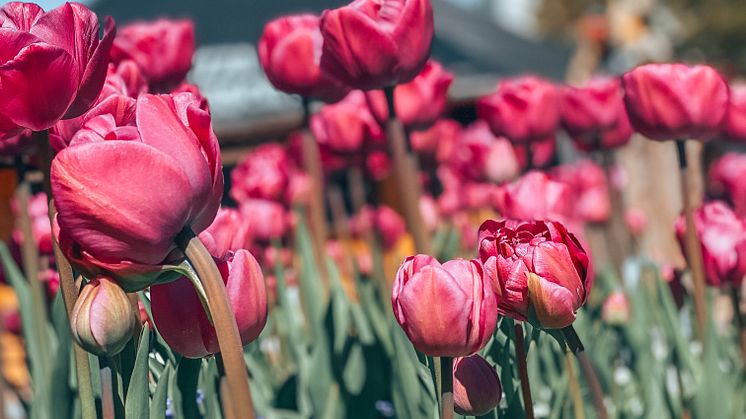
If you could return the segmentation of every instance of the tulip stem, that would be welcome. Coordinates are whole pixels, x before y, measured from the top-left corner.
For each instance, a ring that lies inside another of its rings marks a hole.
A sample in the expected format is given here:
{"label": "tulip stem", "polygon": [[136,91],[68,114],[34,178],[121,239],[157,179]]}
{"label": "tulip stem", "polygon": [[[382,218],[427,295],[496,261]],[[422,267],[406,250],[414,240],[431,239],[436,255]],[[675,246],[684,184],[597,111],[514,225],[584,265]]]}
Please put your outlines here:
{"label": "tulip stem", "polygon": [[518,370],[524,402],[524,407],[526,419],[534,419],[534,413],[532,397],[528,373],[527,360],[527,354],[524,345],[524,339],[523,326],[522,322],[516,322],[514,326],[514,340],[516,357],[518,364]]}
{"label": "tulip stem", "polygon": [[301,135],[302,156],[304,167],[311,180],[311,190],[308,211],[309,224],[314,244],[313,248],[314,254],[325,290],[328,292],[329,284],[329,278],[323,250],[325,246],[328,234],[327,229],[324,186],[324,178],[320,152],[318,143],[309,128],[310,114],[310,99],[304,96],[302,100],[303,110],[303,129]]}
{"label": "tulip stem", "polygon": [[595,370],[586,352],[582,343],[573,326],[571,325],[562,329],[562,333],[571,352],[575,355],[579,362],[582,371],[587,383],[590,388],[597,417],[600,419],[608,419],[608,413],[603,401],[603,392]]}
{"label": "tulip stem", "polygon": [[[79,399],[81,404],[81,415],[83,419],[95,419],[97,416],[92,382],[90,362],[88,353],[75,342],[73,348]],[[60,283],[60,288],[69,322],[72,317],[72,312],[79,293],[75,283],[71,265],[60,249],[59,244],[53,235],[53,250]],[[48,211],[50,222],[53,227],[56,216],[56,209],[52,195],[50,174],[53,155],[47,130],[35,133],[38,143],[40,166],[44,176],[44,188],[48,201]]]}
{"label": "tulip stem", "polygon": [[441,390],[440,388],[441,400],[441,419],[453,419],[454,411],[453,380],[453,357],[441,357],[440,362]]}
{"label": "tulip stem", "polygon": [[211,255],[191,229],[187,228],[176,237],[176,242],[197,273],[206,293],[208,305],[214,324],[220,350],[220,355],[225,366],[226,377],[232,406],[224,406],[224,409],[232,409],[234,417],[255,418],[255,414],[249,384],[247,368],[243,355],[242,346],[235,318],[233,314],[222,277]]}
{"label": "tulip stem", "polygon": [[565,354],[565,361],[568,374],[568,379],[573,406],[575,419],[585,419],[583,404],[578,381],[574,371],[573,360],[571,352],[567,351]]}
{"label": "tulip stem", "polygon": [[415,155],[411,152],[404,128],[396,115],[394,101],[394,88],[387,88],[383,90],[386,95],[389,111],[389,118],[386,124],[386,132],[394,164],[394,172],[398,187],[398,190],[407,227],[414,240],[417,253],[424,254],[430,254],[430,241],[425,228],[419,205],[421,192],[420,190],[418,164]]}
{"label": "tulip stem", "polygon": [[623,275],[623,269],[624,261],[631,252],[632,244],[632,239],[624,218],[624,200],[622,195],[622,191],[617,188],[612,180],[612,170],[615,163],[614,155],[612,150],[600,149],[601,161],[605,176],[606,188],[608,192],[611,209],[610,217],[606,225],[605,234],[612,262],[622,288],[624,289],[625,285]]}
{"label": "tulip stem", "polygon": [[742,355],[742,359],[746,364],[746,322],[744,319],[744,315],[741,309],[741,302],[738,288],[734,283],[730,288],[730,292],[734,313],[734,318],[736,323]]}
{"label": "tulip stem", "polygon": [[691,187],[696,175],[688,165],[686,145],[686,140],[677,140],[676,144],[680,173],[681,192],[686,224],[686,232],[685,245],[687,260],[693,277],[694,289],[695,315],[697,320],[695,332],[699,341],[704,343],[703,337],[706,323],[707,311],[705,296],[705,286],[703,258],[694,220],[694,211],[695,201]]}
{"label": "tulip stem", "polygon": [[531,171],[534,167],[533,156],[533,151],[530,142],[529,144],[528,142],[524,144],[525,158],[526,158],[525,171],[526,173]]}

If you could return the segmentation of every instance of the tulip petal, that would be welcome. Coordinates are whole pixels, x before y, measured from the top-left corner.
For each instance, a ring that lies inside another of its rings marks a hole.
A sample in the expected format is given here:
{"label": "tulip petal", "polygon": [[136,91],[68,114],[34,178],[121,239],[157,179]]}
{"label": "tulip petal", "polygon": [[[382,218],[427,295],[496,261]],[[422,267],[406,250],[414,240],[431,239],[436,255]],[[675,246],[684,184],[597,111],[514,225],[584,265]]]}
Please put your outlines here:
{"label": "tulip petal", "polygon": [[553,329],[558,329],[566,327],[572,324],[576,317],[575,312],[576,310],[572,303],[573,299],[572,293],[566,289],[533,273],[527,273],[528,290],[528,294],[530,302],[537,320],[542,328]]}
{"label": "tulip petal", "polygon": [[244,249],[238,249],[231,260],[227,262],[228,274],[226,289],[236,321],[243,345],[256,339],[264,328],[267,318],[267,296],[263,273],[258,263],[252,254]]}
{"label": "tulip petal", "polygon": [[0,9],[0,26],[3,28],[9,28],[24,32],[28,32],[33,26],[44,14],[44,10],[38,5],[34,3],[18,2],[11,2],[3,5]]}
{"label": "tulip petal", "polygon": [[152,286],[150,291],[152,316],[157,329],[169,346],[187,358],[202,358],[210,353],[202,337],[202,330],[205,323],[209,326],[209,322],[199,299],[192,285],[187,278],[183,278],[167,284]]}
{"label": "tulip petal", "polygon": [[124,259],[147,264],[157,264],[163,261],[174,246],[174,237],[184,228],[190,208],[196,198],[184,173],[171,157],[147,145],[131,141],[106,141],[79,145],[63,150],[53,161],[51,173],[52,188],[59,214],[59,226],[85,250],[104,262],[116,262]]}

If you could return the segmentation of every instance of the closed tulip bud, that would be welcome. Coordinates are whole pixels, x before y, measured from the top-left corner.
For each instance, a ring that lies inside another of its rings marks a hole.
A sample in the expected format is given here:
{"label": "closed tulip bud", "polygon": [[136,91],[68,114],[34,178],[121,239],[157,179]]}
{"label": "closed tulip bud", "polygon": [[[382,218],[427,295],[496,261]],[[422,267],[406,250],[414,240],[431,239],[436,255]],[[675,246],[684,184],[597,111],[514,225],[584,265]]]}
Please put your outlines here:
{"label": "closed tulip bud", "polygon": [[[720,201],[712,201],[695,210],[694,221],[698,238],[700,242],[705,270],[705,277],[708,284],[716,287],[728,284],[740,285],[746,272],[746,221],[740,218],[724,203]],[[676,235],[683,252],[685,252],[686,228],[685,218],[682,214],[677,220],[675,226]]]}
{"label": "closed tulip bud", "polygon": [[713,196],[727,201],[733,205],[735,213],[741,217],[746,216],[746,182],[742,182],[746,175],[746,155],[733,152],[726,154],[717,160],[710,166],[709,173],[710,183],[709,181],[708,192]]}
{"label": "closed tulip bud", "polygon": [[629,302],[626,295],[621,292],[614,292],[605,299],[602,306],[602,318],[604,322],[610,325],[623,325],[629,322],[630,318],[630,309]]}
{"label": "closed tulip bud", "polygon": [[484,358],[476,354],[469,356],[455,359],[453,363],[453,373],[454,377],[453,384],[454,409],[458,414],[466,416],[479,416],[484,415],[496,408],[502,397],[502,387],[496,371]]}
{"label": "closed tulip bud", "polygon": [[77,117],[89,109],[97,98],[102,88],[107,69],[108,56],[115,33],[114,21],[109,17],[105,20],[103,39],[99,39],[99,25],[96,15],[82,4],[67,3],[46,13],[34,3],[10,2],[0,8],[0,42],[2,53],[0,72],[2,83],[0,87],[0,132],[8,132],[13,125],[37,131],[47,129],[59,120]]}
{"label": "closed tulip bud", "polygon": [[94,354],[112,356],[117,354],[123,350],[127,342],[132,338],[138,317],[134,311],[126,294],[114,281],[107,277],[101,276],[84,285],[74,306],[71,319],[71,328],[75,339],[81,347]]}
{"label": "closed tulip bud", "polygon": [[557,329],[567,327],[573,323],[578,309],[584,304],[592,286],[592,274],[589,257],[575,236],[567,231],[561,223],[549,221],[486,220],[479,229],[479,255],[486,273],[500,297],[498,309],[500,313],[520,321],[529,321],[535,326],[547,329]]}
{"label": "closed tulip bud", "polygon": [[647,64],[635,68],[623,75],[623,86],[625,90],[625,103],[629,117],[634,128],[645,136],[655,140],[693,139],[708,140],[718,133],[728,105],[728,86],[720,75],[713,68],[703,65],[689,66],[682,64]]}
{"label": "closed tulip bud", "polygon": [[376,231],[379,233],[385,248],[392,248],[406,233],[406,224],[401,215],[391,208],[387,206],[381,205],[375,210],[374,217],[374,223]]}
{"label": "closed tulip bud", "polygon": [[194,23],[188,19],[179,20],[159,19],[151,22],[135,22],[121,28],[114,41],[110,56],[113,63],[118,63],[124,60],[132,60],[138,65],[153,91],[168,92],[183,81],[191,67],[195,48]]}
{"label": "closed tulip bud", "polygon": [[552,83],[533,76],[524,76],[519,78],[503,80],[498,86],[496,92],[479,99],[477,103],[477,112],[480,118],[488,122],[495,136],[505,136],[514,143],[526,143],[543,140],[553,136],[560,120],[559,101],[559,94],[557,89]]}
{"label": "closed tulip bud", "polygon": [[[176,281],[151,287],[151,301],[152,313],[156,328],[171,348],[188,358],[200,358],[219,352],[217,336],[191,283],[185,277]],[[264,327],[267,317],[267,295],[262,271],[254,257],[247,250],[239,249],[231,258],[218,264],[226,289],[229,302],[234,314],[242,344],[246,345],[257,338]]]}
{"label": "closed tulip bud", "polygon": [[322,12],[320,29],[324,39],[321,60],[321,68],[352,88],[367,90],[386,88],[412,80],[423,68],[430,54],[430,49],[434,31],[432,7],[429,0],[355,0],[347,6]]}
{"label": "closed tulip bud", "polygon": [[392,301],[394,314],[398,322],[416,349],[428,355],[457,357],[473,354],[483,347],[493,334],[497,319],[497,297],[484,276],[481,264],[475,260],[451,260],[442,265],[431,256],[419,255],[408,257],[399,268],[393,286]]}
{"label": "closed tulip bud", "polygon": [[258,52],[259,60],[267,77],[276,88],[287,93],[298,94],[307,97],[317,98],[327,102],[335,102],[343,98],[347,93],[349,89],[320,69],[320,63],[323,40],[319,27],[319,18],[312,15],[295,15],[281,17],[266,24],[258,45]]}

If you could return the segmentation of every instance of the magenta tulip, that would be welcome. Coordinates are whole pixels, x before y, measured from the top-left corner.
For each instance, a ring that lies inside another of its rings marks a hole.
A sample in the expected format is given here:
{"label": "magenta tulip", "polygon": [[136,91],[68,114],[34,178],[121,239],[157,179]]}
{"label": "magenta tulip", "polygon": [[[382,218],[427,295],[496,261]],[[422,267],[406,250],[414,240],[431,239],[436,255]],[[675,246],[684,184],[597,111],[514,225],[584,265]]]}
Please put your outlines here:
{"label": "magenta tulip", "polygon": [[553,180],[543,172],[533,171],[526,174],[516,181],[503,187],[498,195],[497,203],[502,215],[508,218],[527,220],[540,219],[558,220],[564,222],[572,220],[574,211],[573,192],[569,185]]}
{"label": "magenta tulip", "polygon": [[572,324],[575,319],[577,310],[584,304],[592,286],[592,275],[589,257],[573,234],[568,232],[561,223],[549,221],[486,220],[479,229],[479,255],[486,273],[500,297],[498,309],[500,313],[520,321],[529,321],[535,326],[547,329],[563,328]]}
{"label": "magenta tulip", "polygon": [[319,27],[319,18],[312,15],[295,15],[281,17],[266,24],[261,38],[258,45],[258,53],[260,62],[267,77],[276,88],[287,93],[296,94],[307,97],[317,98],[327,102],[335,102],[343,98],[350,89],[320,69],[321,52],[323,40]]}
{"label": "magenta tulip", "polygon": [[424,255],[409,256],[399,268],[393,286],[392,301],[395,317],[416,349],[428,355],[453,357],[473,354],[483,347],[490,339],[494,331],[497,320],[497,297],[485,278],[481,264],[476,260],[451,260],[442,265],[432,257]]}
{"label": "magenta tulip", "polygon": [[484,358],[476,354],[469,356],[455,359],[453,363],[453,386],[454,410],[461,415],[468,416],[480,416],[485,415],[498,406],[502,397],[502,387],[496,371]]}
{"label": "magenta tulip", "polygon": [[444,161],[448,158],[461,128],[459,123],[450,119],[440,119],[433,125],[426,130],[416,131],[411,132],[410,137],[410,142],[413,150],[423,154],[434,155],[438,161]]}
{"label": "magenta tulip", "polygon": [[647,64],[635,68],[623,75],[623,86],[625,90],[625,102],[631,123],[637,131],[654,140],[694,139],[707,140],[718,134],[728,105],[728,86],[720,75],[713,68],[703,65],[689,66],[682,64]]}
{"label": "magenta tulip", "polygon": [[275,143],[271,143],[258,146],[248,154],[231,172],[232,186],[230,194],[233,199],[239,203],[252,198],[261,199],[278,200],[282,199],[287,190],[289,183],[290,159],[282,145]]}
{"label": "magenta tulip", "polygon": [[722,129],[723,138],[736,142],[746,142],[746,84],[736,84],[730,86],[730,90],[729,101]]}
{"label": "magenta tulip", "polygon": [[[720,201],[712,201],[695,210],[694,217],[696,232],[700,242],[705,271],[705,278],[708,284],[715,287],[728,284],[740,285],[746,272],[746,221],[736,216],[726,204]],[[686,223],[683,215],[677,219],[675,226],[676,234],[683,252],[685,253]]]}
{"label": "magenta tulip", "polygon": [[211,224],[219,207],[223,186],[222,166],[217,140],[212,130],[210,115],[198,107],[197,99],[186,93],[175,95],[141,95],[137,102],[135,127],[102,126],[97,128],[113,128],[109,133],[92,130],[86,140],[65,149],[55,157],[51,170],[52,189],[58,211],[57,218],[59,242],[66,255],[80,271],[90,275],[101,270],[112,273],[125,290],[131,291],[148,285],[154,278],[142,278],[141,273],[157,271],[175,248],[174,238],[187,228],[199,233]]}
{"label": "magenta tulip", "polygon": [[179,20],[159,19],[151,22],[135,22],[122,27],[114,40],[110,55],[112,62],[119,63],[124,60],[131,60],[137,63],[152,89],[159,92],[167,92],[182,83],[191,67],[195,48],[195,40],[194,25],[192,21],[187,19]]}
{"label": "magenta tulip", "polygon": [[34,3],[10,2],[0,8],[0,31],[2,63],[0,67],[0,131],[9,133],[12,124],[37,131],[47,129],[59,120],[77,117],[90,108],[98,96],[105,79],[109,53],[115,33],[114,21],[109,17],[105,20],[103,38],[99,39],[99,25],[95,14],[84,6],[76,3],[67,3],[46,13]]}
{"label": "magenta tulip", "polygon": [[366,90],[386,88],[410,81],[422,70],[430,54],[430,48],[434,32],[432,7],[429,0],[354,0],[350,5],[331,10],[327,10],[322,14],[320,28],[324,39],[321,60],[322,69],[353,88]]}
{"label": "magenta tulip", "polygon": [[736,214],[740,217],[746,217],[746,182],[742,181],[746,178],[746,155],[734,152],[726,153],[726,154],[717,160],[710,166],[709,173],[709,190],[710,194],[720,199],[726,200],[731,203]]}
{"label": "magenta tulip", "polygon": [[477,112],[480,118],[488,122],[495,136],[503,136],[515,143],[526,143],[543,140],[553,136],[560,120],[559,101],[559,95],[558,90],[552,83],[533,76],[524,76],[513,79],[507,79],[500,82],[496,91],[490,95],[480,98],[477,102]]}
{"label": "magenta tulip", "polygon": [[553,179],[569,185],[573,193],[572,205],[575,217],[583,221],[598,223],[606,222],[609,218],[611,213],[611,205],[606,175],[603,169],[591,160],[585,159],[572,164],[561,165],[552,170],[551,175]]}
{"label": "magenta tulip", "polygon": [[[185,277],[176,281],[151,287],[152,313],[156,328],[171,348],[187,358],[200,358],[219,352],[217,336],[191,283]],[[263,275],[260,266],[249,251],[241,249],[224,261],[218,261],[218,267],[223,277],[230,305],[234,314],[242,344],[246,345],[257,338],[266,324],[267,314],[267,294]]]}
{"label": "magenta tulip", "polygon": [[363,148],[375,143],[385,144],[383,130],[370,111],[364,93],[359,91],[352,91],[341,101],[335,104],[326,105],[317,113],[311,117],[310,127],[321,148],[334,153],[345,154],[357,153]]}
{"label": "magenta tulip", "polygon": [[250,232],[255,239],[268,242],[274,239],[281,239],[285,234],[289,227],[289,215],[283,205],[274,201],[262,199],[247,199],[240,204],[239,210],[243,219],[249,223]]}

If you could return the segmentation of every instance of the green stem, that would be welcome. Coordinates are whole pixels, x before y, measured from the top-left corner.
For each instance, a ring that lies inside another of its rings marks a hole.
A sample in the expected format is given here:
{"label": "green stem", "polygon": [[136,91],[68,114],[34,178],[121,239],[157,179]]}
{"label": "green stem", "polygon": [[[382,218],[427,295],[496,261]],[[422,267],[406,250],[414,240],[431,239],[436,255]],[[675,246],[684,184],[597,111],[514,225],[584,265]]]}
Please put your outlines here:
{"label": "green stem", "polygon": [[453,357],[440,357],[440,364],[441,390],[440,388],[441,399],[441,419],[453,419],[454,415],[453,375]]}
{"label": "green stem", "polygon": [[518,370],[524,402],[524,404],[526,419],[534,419],[534,412],[526,359],[527,355],[524,345],[524,339],[523,326],[522,322],[516,322],[514,326],[514,341],[516,354],[516,358],[518,363]]}
{"label": "green stem", "polygon": [[575,328],[571,325],[561,330],[571,352],[575,355],[579,362],[583,373],[591,392],[596,413],[599,419],[608,419],[608,413],[603,401],[603,392],[595,370],[587,354],[584,349],[582,342],[574,329]]}

